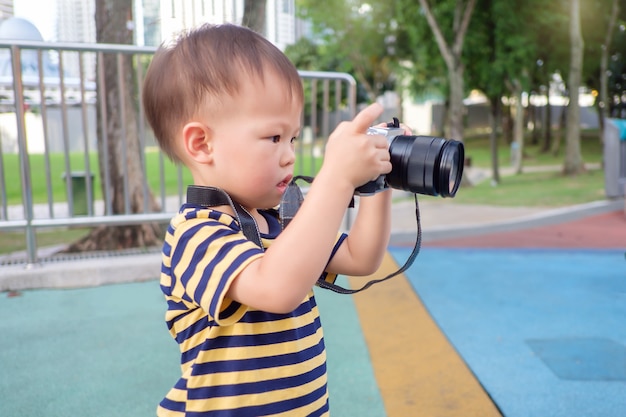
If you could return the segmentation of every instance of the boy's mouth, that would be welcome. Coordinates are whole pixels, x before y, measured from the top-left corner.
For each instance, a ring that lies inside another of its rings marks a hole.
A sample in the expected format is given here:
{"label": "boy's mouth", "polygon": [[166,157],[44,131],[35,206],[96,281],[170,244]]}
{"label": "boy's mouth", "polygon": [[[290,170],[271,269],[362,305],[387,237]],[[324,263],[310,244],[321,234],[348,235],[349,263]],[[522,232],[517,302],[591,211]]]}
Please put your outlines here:
{"label": "boy's mouth", "polygon": [[283,191],[286,190],[286,189],[291,181],[292,177],[292,175],[287,175],[282,181],[277,184],[277,187]]}

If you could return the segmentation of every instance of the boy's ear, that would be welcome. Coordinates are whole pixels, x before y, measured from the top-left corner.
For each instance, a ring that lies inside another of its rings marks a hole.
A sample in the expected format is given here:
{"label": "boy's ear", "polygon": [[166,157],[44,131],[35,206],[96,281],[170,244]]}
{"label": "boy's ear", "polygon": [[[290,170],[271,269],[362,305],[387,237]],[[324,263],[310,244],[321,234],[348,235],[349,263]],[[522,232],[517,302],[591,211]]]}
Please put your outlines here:
{"label": "boy's ear", "polygon": [[195,122],[190,122],[183,127],[183,140],[184,150],[190,158],[199,163],[209,163],[212,159],[212,152],[211,133],[210,129],[201,123]]}

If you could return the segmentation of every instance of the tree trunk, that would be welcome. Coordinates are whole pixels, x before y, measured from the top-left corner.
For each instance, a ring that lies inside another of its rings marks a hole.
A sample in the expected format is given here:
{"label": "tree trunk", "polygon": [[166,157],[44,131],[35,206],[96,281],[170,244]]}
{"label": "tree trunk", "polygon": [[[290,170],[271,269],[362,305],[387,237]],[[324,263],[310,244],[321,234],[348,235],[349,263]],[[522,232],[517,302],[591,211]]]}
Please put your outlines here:
{"label": "tree trunk", "polygon": [[[127,214],[158,211],[160,208],[150,191],[144,192],[145,176],[143,154],[138,133],[137,100],[132,59],[130,55],[105,53],[98,56],[104,69],[104,86],[98,83],[98,102],[105,101],[106,114],[98,113],[97,122],[100,175],[107,214]],[[67,251],[115,250],[127,248],[153,246],[159,244],[162,231],[158,224],[144,224],[128,226],[101,226],[92,230],[90,234],[69,247]],[[132,44],[133,34],[126,24],[132,20],[132,2],[125,0],[96,0],[96,30],[98,43],[125,44]]]}
{"label": "tree trunk", "polygon": [[611,13],[609,17],[609,23],[606,30],[605,40],[602,46],[600,68],[600,87],[598,108],[600,132],[600,140],[602,143],[604,136],[604,120],[607,116],[608,100],[608,77],[607,73],[608,65],[608,57],[610,50],[612,37],[619,11],[619,7],[618,0],[613,0]]}
{"label": "tree trunk", "polygon": [[502,136],[505,144],[510,145],[513,141],[513,124],[512,120],[511,107],[509,103],[508,105],[503,107],[502,112]]}
{"label": "tree trunk", "polygon": [[244,12],[242,20],[242,25],[247,27],[264,36],[266,36],[266,0],[244,0]]}
{"label": "tree trunk", "polygon": [[514,172],[521,175],[523,168],[524,142],[524,119],[522,99],[522,86],[518,79],[512,81],[512,92],[515,98],[515,111],[513,123],[513,135],[512,150],[514,154],[513,161]]}
{"label": "tree trunk", "polygon": [[580,21],[580,7],[579,0],[572,0],[570,12],[571,17],[570,22],[571,55],[570,70],[568,85],[570,98],[567,110],[566,133],[566,151],[563,171],[565,175],[576,175],[584,171],[584,164],[582,159],[580,141],[580,117],[579,94],[579,88],[581,84],[583,59],[583,54],[584,42],[582,37]]}
{"label": "tree trunk", "polygon": [[491,125],[490,142],[492,173],[492,184],[496,185],[500,184],[499,164],[498,157],[498,129],[501,112],[501,101],[499,97],[495,97],[490,100],[491,106],[490,119]]}
{"label": "tree trunk", "polygon": [[463,121],[464,115],[464,105],[463,101],[464,95],[463,66],[459,64],[455,70],[449,72],[450,93],[450,98],[448,116],[448,123],[449,129],[447,133],[449,138],[462,141],[464,133],[464,125]]}
{"label": "tree trunk", "polygon": [[532,138],[531,143],[534,147],[539,144],[539,139],[541,127],[540,126],[540,121],[537,115],[538,107],[536,106],[529,100],[528,109],[529,121],[532,126]]}
{"label": "tree trunk", "polygon": [[439,49],[446,64],[448,72],[448,79],[450,83],[449,118],[449,130],[447,133],[451,139],[462,141],[464,132],[463,125],[463,120],[464,106],[463,102],[464,94],[464,85],[463,78],[464,68],[461,60],[464,38],[477,0],[457,0],[456,4],[453,28],[453,33],[454,39],[452,43],[448,44],[433,13],[427,0],[418,0],[427,19],[429,25],[434,35]]}
{"label": "tree trunk", "polygon": [[559,155],[561,148],[561,144],[563,137],[565,134],[565,126],[567,118],[567,113],[566,108],[561,108],[559,115],[557,127],[555,133],[554,140],[553,138],[551,152],[555,157]]}
{"label": "tree trunk", "polygon": [[548,81],[548,85],[546,99],[546,107],[544,119],[544,135],[543,144],[541,149],[542,153],[546,153],[550,151],[552,147],[552,121],[551,123],[552,115],[552,109],[550,99],[550,86]]}

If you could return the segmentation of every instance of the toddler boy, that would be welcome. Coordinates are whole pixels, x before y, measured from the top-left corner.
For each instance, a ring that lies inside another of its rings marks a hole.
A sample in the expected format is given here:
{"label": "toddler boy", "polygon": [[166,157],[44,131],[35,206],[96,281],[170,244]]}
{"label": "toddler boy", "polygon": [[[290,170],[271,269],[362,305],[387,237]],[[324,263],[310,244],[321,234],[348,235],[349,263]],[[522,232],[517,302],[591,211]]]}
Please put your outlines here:
{"label": "toddler boy", "polygon": [[[161,287],[167,301],[166,320],[170,333],[180,346],[182,375],[157,408],[158,416],[245,416],[282,415],[320,416],[329,414],[325,350],[319,314],[312,288],[321,275],[330,281],[336,274],[365,275],[375,272],[381,261],[389,239],[391,194],[388,190],[362,199],[349,236],[337,233],[355,188],[391,170],[387,140],[382,136],[365,134],[383,110],[379,105],[370,105],[350,122],[342,122],[328,138],[324,161],[300,209],[288,226],[282,231],[275,209],[292,178],[295,159],[294,142],[300,133],[304,96],[298,71],[281,51],[252,30],[232,25],[206,25],[182,35],[175,43],[158,48],[146,75],[143,98],[146,115],[162,150],[175,162],[184,164],[191,172],[196,192],[225,192],[226,200],[210,206],[199,200],[188,201],[170,223],[163,247]],[[237,208],[254,219],[263,248],[245,237]]]}

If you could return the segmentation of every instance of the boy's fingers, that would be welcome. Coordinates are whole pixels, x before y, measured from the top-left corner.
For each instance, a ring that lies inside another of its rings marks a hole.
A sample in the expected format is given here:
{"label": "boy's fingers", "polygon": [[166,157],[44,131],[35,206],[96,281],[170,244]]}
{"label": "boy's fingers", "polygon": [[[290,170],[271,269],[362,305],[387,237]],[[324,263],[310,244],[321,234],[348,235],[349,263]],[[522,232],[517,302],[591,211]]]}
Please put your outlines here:
{"label": "boy's fingers", "polygon": [[353,127],[355,132],[365,132],[383,112],[383,107],[377,103],[371,104],[356,115],[352,122]]}

